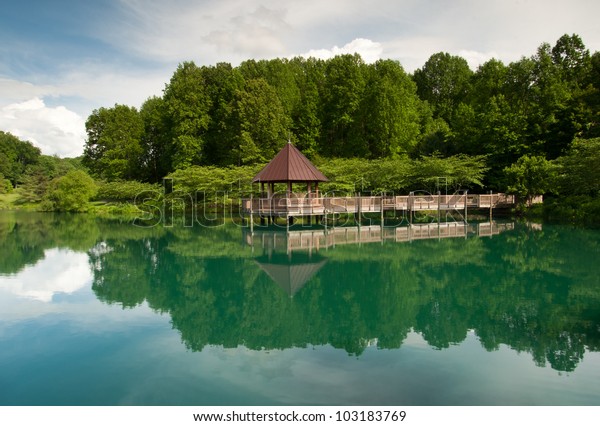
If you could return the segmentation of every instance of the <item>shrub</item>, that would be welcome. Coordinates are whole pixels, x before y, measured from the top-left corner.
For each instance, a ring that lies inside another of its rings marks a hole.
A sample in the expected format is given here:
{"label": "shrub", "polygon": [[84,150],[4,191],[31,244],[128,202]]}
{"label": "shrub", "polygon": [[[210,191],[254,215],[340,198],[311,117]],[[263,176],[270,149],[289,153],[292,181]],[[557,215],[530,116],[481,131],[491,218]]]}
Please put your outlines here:
{"label": "shrub", "polygon": [[[93,179],[86,173],[80,170],[74,170],[69,172],[65,175],[56,179],[51,182],[47,197],[47,201],[51,202],[52,209],[57,211],[74,212],[82,212],[87,211],[90,199],[97,193],[97,186]],[[44,203],[45,209],[50,207],[49,203]]]}

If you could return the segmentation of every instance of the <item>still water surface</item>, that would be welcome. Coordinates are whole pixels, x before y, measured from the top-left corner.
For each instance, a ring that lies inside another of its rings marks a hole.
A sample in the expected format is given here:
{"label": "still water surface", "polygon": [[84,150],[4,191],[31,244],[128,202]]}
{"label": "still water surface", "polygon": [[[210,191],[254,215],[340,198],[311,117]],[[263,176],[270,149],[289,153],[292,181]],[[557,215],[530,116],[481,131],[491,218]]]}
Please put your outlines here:
{"label": "still water surface", "polygon": [[599,405],[600,396],[600,232],[552,225],[501,224],[472,226],[465,238],[462,228],[383,229],[370,227],[294,232],[257,230],[252,236],[239,226],[147,228],[84,216],[0,212],[0,405],[278,405],[315,404],[338,405]]}

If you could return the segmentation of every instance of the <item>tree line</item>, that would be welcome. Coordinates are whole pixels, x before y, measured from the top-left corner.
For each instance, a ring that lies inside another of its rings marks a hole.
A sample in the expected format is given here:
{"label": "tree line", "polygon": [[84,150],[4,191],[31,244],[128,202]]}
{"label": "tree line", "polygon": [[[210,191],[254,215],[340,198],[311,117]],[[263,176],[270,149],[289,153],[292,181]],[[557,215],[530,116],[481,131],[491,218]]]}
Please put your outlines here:
{"label": "tree line", "polygon": [[[464,58],[441,52],[431,56],[421,68],[407,74],[399,62],[387,59],[366,65],[359,55],[342,55],[326,60],[307,58],[248,60],[235,67],[227,63],[199,67],[193,62],[180,63],[161,95],[148,98],[140,108],[119,104],[94,110],[86,121],[87,138],[81,164],[96,180],[104,182],[134,181],[156,183],[168,176],[208,174],[217,169],[226,175],[233,166],[259,170],[289,139],[323,170],[334,170],[335,177],[355,176],[363,164],[371,167],[358,178],[364,184],[369,175],[377,177],[365,190],[402,190],[431,178],[427,175],[414,177],[401,171],[420,170],[415,163],[444,165],[434,173],[449,173],[460,160],[473,166],[473,176],[463,181],[468,185],[516,193],[525,199],[540,193],[566,193],[566,182],[579,182],[574,194],[596,196],[599,189],[576,162],[584,151],[591,167],[599,161],[600,52],[590,53],[578,35],[563,35],[553,46],[544,42],[533,55],[508,64],[493,58],[472,71]],[[0,172],[16,186],[18,180],[14,171],[0,162]],[[393,174],[387,181],[372,171],[383,168]],[[461,179],[450,175],[451,180],[459,185]]]}
{"label": "tree line", "polygon": [[86,124],[88,135],[83,161],[95,175],[107,179],[132,179],[157,182],[169,173],[191,166],[239,166],[267,162],[289,138],[310,158],[392,158],[405,155],[414,158],[437,153],[444,157],[459,154],[488,156],[489,171],[486,183],[500,188],[504,169],[523,156],[542,156],[550,161],[566,153],[575,137],[587,139],[600,136],[598,113],[600,78],[600,53],[591,55],[578,35],[563,35],[553,47],[543,43],[534,55],[506,65],[494,58],[472,71],[463,57],[437,52],[410,76],[396,60],[382,60],[366,65],[359,55],[343,55],[327,60],[301,58],[245,61],[236,68],[224,62],[211,66],[198,66],[192,62],[181,63],[165,87],[163,96],[149,98],[139,109],[123,105],[94,110]]}

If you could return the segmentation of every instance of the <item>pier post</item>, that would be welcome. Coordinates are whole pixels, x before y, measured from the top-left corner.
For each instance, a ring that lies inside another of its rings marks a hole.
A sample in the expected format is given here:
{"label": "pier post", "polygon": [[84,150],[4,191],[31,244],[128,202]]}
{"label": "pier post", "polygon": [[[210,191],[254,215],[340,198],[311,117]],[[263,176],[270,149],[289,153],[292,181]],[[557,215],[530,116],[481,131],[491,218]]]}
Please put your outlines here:
{"label": "pier post", "polygon": [[437,196],[438,200],[437,207],[437,220],[439,226],[440,221],[441,203],[441,192],[438,190]]}
{"label": "pier post", "polygon": [[412,191],[409,193],[408,202],[408,207],[409,221],[409,225],[412,225],[412,216],[413,204],[414,200],[413,198],[414,194]]}
{"label": "pier post", "polygon": [[464,201],[464,215],[465,225],[467,222],[467,198],[468,190],[465,190]]}
{"label": "pier post", "polygon": [[361,193],[356,193],[356,198],[357,208],[356,206],[357,211],[355,213],[355,221],[359,227],[361,222],[362,206],[362,200],[360,194]]}

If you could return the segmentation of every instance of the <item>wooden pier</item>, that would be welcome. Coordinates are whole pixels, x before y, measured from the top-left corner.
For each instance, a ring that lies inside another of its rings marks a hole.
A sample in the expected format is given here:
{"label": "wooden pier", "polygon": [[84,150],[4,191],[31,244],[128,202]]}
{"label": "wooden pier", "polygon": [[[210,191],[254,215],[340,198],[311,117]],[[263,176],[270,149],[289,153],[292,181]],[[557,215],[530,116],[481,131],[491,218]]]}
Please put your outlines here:
{"label": "wooden pier", "polygon": [[331,197],[308,193],[275,195],[257,198],[248,198],[242,199],[242,212],[247,215],[263,217],[283,217],[324,216],[330,214],[343,214],[382,213],[388,211],[399,211],[408,212],[453,210],[466,211],[471,208],[482,209],[507,208],[515,204],[515,196],[501,193],[491,194],[469,194],[465,192],[448,195],[438,195],[412,193],[404,196],[361,196]]}

